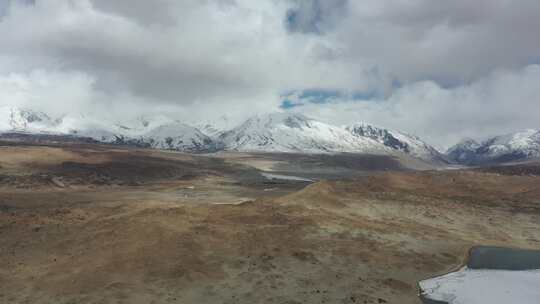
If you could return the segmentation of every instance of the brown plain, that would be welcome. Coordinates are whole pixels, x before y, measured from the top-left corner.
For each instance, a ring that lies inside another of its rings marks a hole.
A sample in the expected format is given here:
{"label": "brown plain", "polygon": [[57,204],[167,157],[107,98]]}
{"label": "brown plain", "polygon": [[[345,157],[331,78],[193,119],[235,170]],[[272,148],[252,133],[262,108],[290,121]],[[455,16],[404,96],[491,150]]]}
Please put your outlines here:
{"label": "brown plain", "polygon": [[540,178],[532,173],[517,175],[509,169],[397,172],[385,172],[344,180],[322,181],[311,184],[268,183],[257,179],[257,170],[249,166],[249,161],[267,169],[273,167],[266,159],[258,161],[251,154],[249,160],[234,155],[196,156],[170,152],[90,146],[43,147],[14,145],[0,148],[0,303],[338,303],[419,303],[416,284],[419,280],[454,269],[461,264],[469,247],[475,245],[496,245],[540,249]]}

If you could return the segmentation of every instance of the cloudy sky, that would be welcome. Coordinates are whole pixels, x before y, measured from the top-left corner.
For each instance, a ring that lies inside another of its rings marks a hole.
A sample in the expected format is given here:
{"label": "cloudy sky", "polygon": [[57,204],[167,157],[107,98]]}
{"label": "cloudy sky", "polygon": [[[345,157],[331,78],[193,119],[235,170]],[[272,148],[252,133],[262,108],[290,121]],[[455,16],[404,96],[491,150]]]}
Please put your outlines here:
{"label": "cloudy sky", "polygon": [[336,124],[364,121],[416,134],[439,147],[445,147],[464,137],[475,138],[529,128],[539,128],[540,98],[540,1],[535,0],[261,0],[0,0],[0,104],[30,107],[56,113],[84,112],[121,118],[152,113],[167,113],[184,120],[206,120],[225,115],[234,120],[260,112],[295,111]]}

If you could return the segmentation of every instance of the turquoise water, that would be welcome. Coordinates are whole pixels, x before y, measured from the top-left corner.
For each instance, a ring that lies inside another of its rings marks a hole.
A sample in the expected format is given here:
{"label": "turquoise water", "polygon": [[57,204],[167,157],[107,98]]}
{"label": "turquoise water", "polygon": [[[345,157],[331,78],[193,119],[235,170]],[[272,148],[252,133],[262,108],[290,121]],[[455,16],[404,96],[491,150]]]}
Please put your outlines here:
{"label": "turquoise water", "polygon": [[508,270],[525,270],[540,269],[540,250],[528,250],[487,246],[478,246],[471,249],[468,262],[466,267],[473,269],[485,269]]}

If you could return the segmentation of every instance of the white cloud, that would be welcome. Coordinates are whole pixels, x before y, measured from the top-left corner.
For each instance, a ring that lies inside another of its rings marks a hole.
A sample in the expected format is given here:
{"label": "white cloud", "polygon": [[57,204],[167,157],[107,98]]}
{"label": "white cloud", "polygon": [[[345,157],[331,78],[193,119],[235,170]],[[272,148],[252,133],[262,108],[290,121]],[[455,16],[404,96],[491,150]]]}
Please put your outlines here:
{"label": "white cloud", "polygon": [[[532,29],[540,27],[540,2],[531,0],[517,2],[506,0],[459,0],[442,3],[425,0],[311,1],[281,0],[256,1],[246,0],[189,0],[183,1],[107,0],[36,0],[33,6],[30,1],[11,1],[0,8],[0,78],[2,103],[33,105],[57,111],[92,111],[110,115],[126,116],[161,111],[192,119],[216,117],[225,114],[235,117],[244,117],[255,112],[274,111],[279,108],[282,92],[314,88],[355,92],[384,92],[385,100],[374,103],[358,103],[346,102],[296,108],[311,113],[325,115],[339,122],[348,122],[352,116],[419,134],[443,146],[463,135],[473,136],[534,125],[531,113],[538,112],[535,63],[540,61],[540,41]],[[286,18],[292,11],[298,14],[293,28]],[[516,108],[526,109],[528,113],[520,113]]]}
{"label": "white cloud", "polygon": [[299,109],[309,115],[336,123],[350,123],[365,121],[387,127],[406,131],[419,136],[438,147],[445,148],[465,137],[481,138],[528,128],[540,128],[538,120],[538,111],[540,107],[540,65],[532,65],[516,70],[498,70],[470,84],[451,88],[444,88],[432,81],[426,81],[413,83],[396,90],[392,95],[385,99],[366,101],[358,101],[342,100],[322,105],[310,104]]}
{"label": "white cloud", "polygon": [[92,85],[94,81],[91,77],[82,73],[77,73],[51,72],[40,70],[35,70],[28,74],[12,73],[0,76],[0,99],[4,105],[19,106],[54,112],[68,110],[78,110],[81,106],[85,106],[93,102],[95,96],[91,96],[92,92]]}

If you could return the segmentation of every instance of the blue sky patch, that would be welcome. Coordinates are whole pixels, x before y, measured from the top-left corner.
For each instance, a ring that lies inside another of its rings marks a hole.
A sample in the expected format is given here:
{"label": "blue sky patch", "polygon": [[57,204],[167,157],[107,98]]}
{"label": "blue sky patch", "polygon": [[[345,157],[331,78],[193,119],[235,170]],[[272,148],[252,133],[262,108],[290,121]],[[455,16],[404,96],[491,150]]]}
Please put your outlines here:
{"label": "blue sky patch", "polygon": [[345,15],[348,0],[296,0],[294,7],[288,10],[285,17],[284,23],[287,30],[292,33],[315,34],[323,34],[324,30],[331,26],[331,23],[337,20],[341,20],[340,16]]}
{"label": "blue sky patch", "polygon": [[303,90],[301,94],[297,97],[301,100],[305,100],[306,99],[313,103],[325,103],[331,100],[332,99],[338,98],[343,96],[343,93],[337,90],[332,90],[310,89],[306,89],[308,90]]}
{"label": "blue sky patch", "polygon": [[289,109],[303,105],[304,104],[295,103],[287,99],[283,100],[280,106],[280,108],[285,109]]}
{"label": "blue sky patch", "polygon": [[280,107],[283,109],[290,109],[296,107],[303,106],[307,104],[325,104],[333,102],[362,101],[373,101],[383,96],[379,91],[359,91],[347,92],[342,90],[326,89],[304,89],[306,90],[294,91],[288,91],[287,93],[281,94],[282,100]]}

